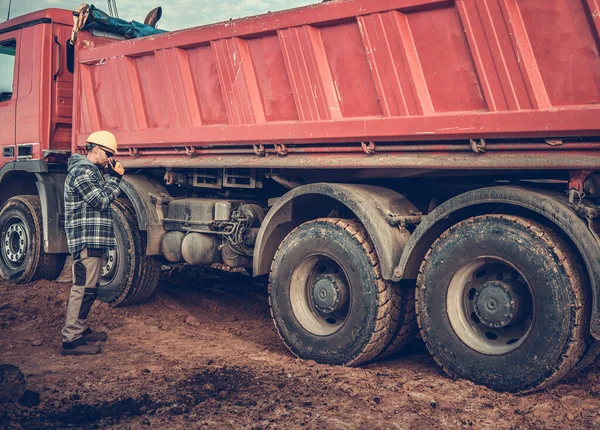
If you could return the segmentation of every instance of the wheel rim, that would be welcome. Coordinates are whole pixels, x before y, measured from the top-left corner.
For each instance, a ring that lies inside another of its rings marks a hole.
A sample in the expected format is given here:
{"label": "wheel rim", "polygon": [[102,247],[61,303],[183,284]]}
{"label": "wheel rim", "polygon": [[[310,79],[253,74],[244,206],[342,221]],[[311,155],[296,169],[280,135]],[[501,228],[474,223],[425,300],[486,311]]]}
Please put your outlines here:
{"label": "wheel rim", "polygon": [[29,242],[26,228],[24,222],[19,218],[14,217],[8,220],[2,231],[2,250],[1,252],[4,263],[12,269],[17,269],[23,266],[25,262],[26,254],[29,246]]}
{"label": "wheel rim", "polygon": [[290,297],[292,309],[296,318],[303,328],[315,335],[324,336],[330,335],[338,331],[345,323],[350,312],[351,295],[347,276],[340,265],[330,257],[322,255],[314,255],[305,259],[293,272],[290,287]]}
{"label": "wheel rim", "polygon": [[101,283],[106,284],[110,283],[115,277],[118,270],[118,255],[116,249],[112,249],[108,251],[106,263],[102,268],[102,272]]}
{"label": "wheel rim", "polygon": [[481,353],[489,355],[503,355],[515,350],[525,341],[531,329],[534,316],[533,298],[529,284],[522,274],[513,264],[496,257],[482,257],[469,262],[458,270],[450,281],[447,296],[447,312],[449,320],[457,336],[469,347]]}

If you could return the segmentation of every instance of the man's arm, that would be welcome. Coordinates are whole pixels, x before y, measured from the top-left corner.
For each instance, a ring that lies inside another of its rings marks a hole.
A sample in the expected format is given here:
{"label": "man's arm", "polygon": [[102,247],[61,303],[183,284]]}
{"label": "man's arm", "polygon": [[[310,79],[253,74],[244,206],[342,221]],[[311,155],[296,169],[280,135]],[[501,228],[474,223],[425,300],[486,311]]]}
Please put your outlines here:
{"label": "man's arm", "polygon": [[87,204],[100,211],[104,211],[108,209],[113,201],[117,198],[120,193],[119,183],[120,179],[112,177],[104,184],[93,172],[85,171],[80,175],[79,175],[74,179],[73,186],[81,195]]}

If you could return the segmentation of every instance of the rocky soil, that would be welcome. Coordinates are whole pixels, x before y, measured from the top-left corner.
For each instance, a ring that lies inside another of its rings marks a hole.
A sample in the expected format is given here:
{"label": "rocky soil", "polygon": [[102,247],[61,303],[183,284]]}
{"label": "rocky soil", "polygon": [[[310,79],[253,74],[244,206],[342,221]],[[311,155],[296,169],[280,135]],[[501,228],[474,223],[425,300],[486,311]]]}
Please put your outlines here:
{"label": "rocky soil", "polygon": [[100,355],[88,357],[64,357],[60,355],[60,335],[70,283],[41,281],[23,286],[0,282],[0,364],[17,366],[25,376],[30,396],[28,401],[0,403],[0,428],[107,428],[111,429],[156,428],[264,429],[272,428],[363,429],[495,428],[500,429],[600,428],[600,370],[598,363],[558,385],[543,392],[524,396],[498,393],[465,381],[454,381],[442,373],[419,340],[401,356],[355,368],[334,367],[298,360],[288,352],[275,331],[269,315],[266,283],[243,275],[196,269],[174,271],[165,275],[158,294],[145,305],[114,309],[103,303],[95,304],[90,317],[92,328],[108,330],[110,336]]}

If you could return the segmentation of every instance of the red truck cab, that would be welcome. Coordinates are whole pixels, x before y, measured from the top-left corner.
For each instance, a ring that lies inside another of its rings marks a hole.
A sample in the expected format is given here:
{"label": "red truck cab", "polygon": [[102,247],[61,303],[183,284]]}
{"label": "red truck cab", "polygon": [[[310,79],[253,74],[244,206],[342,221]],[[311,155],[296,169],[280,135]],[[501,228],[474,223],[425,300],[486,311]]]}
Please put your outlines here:
{"label": "red truck cab", "polygon": [[72,25],[72,16],[67,10],[47,9],[19,17],[6,23],[0,24],[0,116],[3,131],[0,135],[0,176],[12,170],[10,162],[32,162],[47,159],[55,154],[65,153],[70,150],[70,140],[72,109],[72,95],[73,73],[67,66],[67,45]]}
{"label": "red truck cab", "polygon": [[8,205],[2,231],[3,254],[2,277],[19,282],[43,277],[52,278],[59,274],[65,259],[66,241],[61,222],[62,204],[62,185],[66,168],[65,162],[70,150],[72,109],[73,67],[67,67],[67,46],[72,26],[72,15],[69,10],[47,9],[25,15],[0,24],[0,143],[0,205]]}

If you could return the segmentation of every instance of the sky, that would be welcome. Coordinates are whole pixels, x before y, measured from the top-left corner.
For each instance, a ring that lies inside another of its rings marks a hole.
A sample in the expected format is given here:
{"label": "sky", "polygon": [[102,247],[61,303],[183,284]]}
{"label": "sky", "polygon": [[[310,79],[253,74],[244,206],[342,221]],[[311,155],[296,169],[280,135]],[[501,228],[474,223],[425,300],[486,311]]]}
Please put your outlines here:
{"label": "sky", "polygon": [[[312,4],[320,2],[320,0],[116,0],[119,17],[128,21],[134,20],[142,22],[149,11],[158,6],[162,6],[163,10],[162,17],[158,24],[158,28],[169,30],[174,30],[229,20],[231,18],[237,18]],[[12,0],[11,18],[27,13],[46,8],[62,8],[72,10],[86,0]],[[0,23],[7,19],[9,0],[0,0]],[[88,0],[88,4],[92,4],[108,13],[108,0],[98,0],[94,2]]]}

